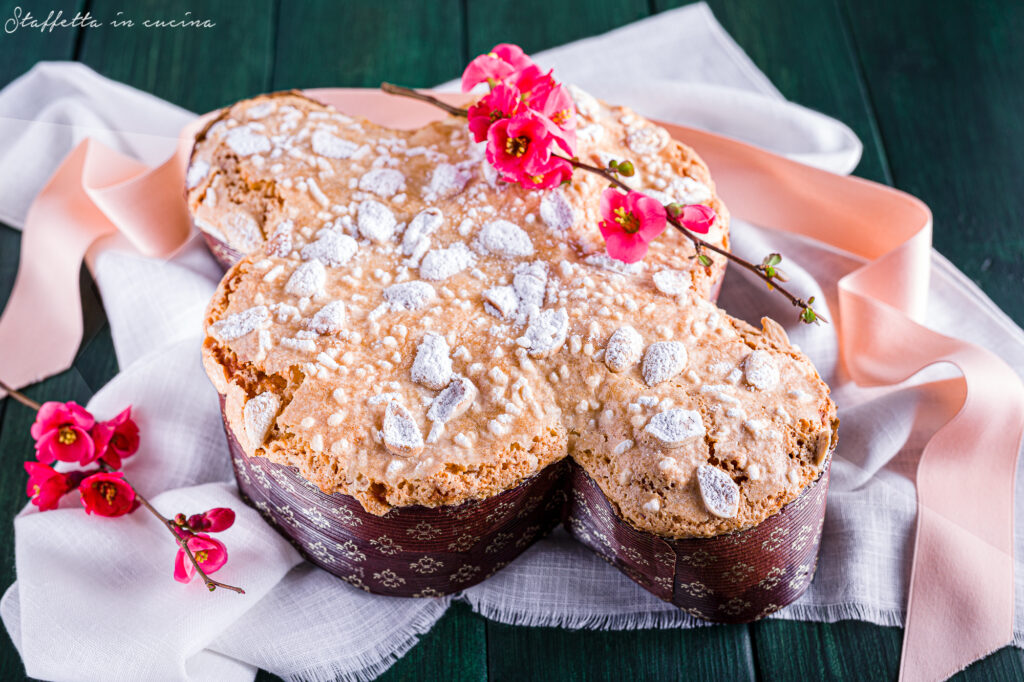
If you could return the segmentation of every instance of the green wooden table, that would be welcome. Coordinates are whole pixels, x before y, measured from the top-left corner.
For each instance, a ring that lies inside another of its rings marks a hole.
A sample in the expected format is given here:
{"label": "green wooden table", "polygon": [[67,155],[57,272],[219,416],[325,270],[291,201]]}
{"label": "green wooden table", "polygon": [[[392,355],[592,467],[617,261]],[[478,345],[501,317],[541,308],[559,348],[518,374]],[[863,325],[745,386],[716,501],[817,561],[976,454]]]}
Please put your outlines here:
{"label": "green wooden table", "polygon": [[[935,211],[935,246],[980,285],[1017,323],[1024,323],[1024,137],[1024,4],[1011,0],[968,3],[927,0],[793,0],[789,2],[709,2],[721,23],[789,99],[846,121],[865,143],[857,175],[901,188],[924,199]],[[265,0],[198,2],[79,0],[38,3],[0,0],[0,23],[10,17],[16,5],[29,5],[34,12],[87,10],[103,21],[122,11],[141,18],[182,18],[185,12],[215,21],[217,28],[200,30],[95,29],[0,33],[0,87],[44,59],[78,60],[105,74],[195,111],[206,111],[256,93],[293,87],[378,85],[383,79],[424,87],[456,76],[469,58],[502,41],[517,42],[530,52],[602,32],[682,3],[665,0],[358,0],[306,3]],[[564,679],[895,679],[902,631],[854,621],[826,624],[768,621],[746,626],[716,626],[692,630],[597,632],[507,626],[490,622],[458,604],[383,679],[399,680]],[[27,390],[35,398],[85,401],[117,372],[109,330],[91,279],[83,272],[86,337],[73,368]],[[0,402],[0,450],[8,460],[30,456],[30,411],[5,399]],[[958,676],[978,680],[1024,679],[1024,654],[1006,647]],[[0,519],[11,519],[24,503],[25,478],[13,460],[0,480]],[[17,268],[19,232],[0,225],[0,304],[7,299]],[[0,523],[0,588],[15,579],[12,525]],[[0,636],[0,680],[22,679],[25,671],[8,638]]]}

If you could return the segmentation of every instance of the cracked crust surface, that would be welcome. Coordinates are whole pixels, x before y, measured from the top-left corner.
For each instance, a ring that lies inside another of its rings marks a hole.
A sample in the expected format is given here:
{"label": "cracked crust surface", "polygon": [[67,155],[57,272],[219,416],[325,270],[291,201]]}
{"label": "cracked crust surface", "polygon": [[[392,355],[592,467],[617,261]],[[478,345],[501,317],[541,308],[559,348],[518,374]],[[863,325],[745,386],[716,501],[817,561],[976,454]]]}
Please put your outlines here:
{"label": "cracked crust surface", "polygon": [[[248,453],[293,466],[325,492],[344,492],[378,515],[395,506],[455,504],[500,493],[564,456],[572,456],[594,478],[625,519],[639,529],[670,537],[710,536],[755,525],[793,499],[817,477],[835,439],[835,407],[815,369],[770,319],[758,331],[705,301],[725,264],[694,269],[680,238],[668,234],[656,241],[644,262],[630,268],[606,258],[596,223],[601,183],[589,176],[552,192],[530,192],[496,182],[461,122],[446,120],[409,134],[384,130],[292,95],[251,99],[228,110],[196,148],[189,195],[195,218],[237,244],[227,226],[249,225],[253,253],[228,271],[208,309],[203,356],[208,375],[226,400],[227,421]],[[660,138],[659,129],[624,108],[604,106],[576,91],[582,151],[588,139],[635,161],[639,189],[701,193],[720,216],[709,237],[726,247],[728,215],[702,162],[685,146]],[[697,481],[696,468],[707,463],[727,473],[739,491],[738,511],[727,519],[709,512]],[[636,332],[618,336],[640,341],[605,359],[609,338],[627,326]],[[455,383],[465,381],[467,392],[443,396]],[[249,128],[229,145],[227,135],[242,125]],[[242,207],[253,222],[233,218]],[[671,345],[649,355],[653,344]]]}

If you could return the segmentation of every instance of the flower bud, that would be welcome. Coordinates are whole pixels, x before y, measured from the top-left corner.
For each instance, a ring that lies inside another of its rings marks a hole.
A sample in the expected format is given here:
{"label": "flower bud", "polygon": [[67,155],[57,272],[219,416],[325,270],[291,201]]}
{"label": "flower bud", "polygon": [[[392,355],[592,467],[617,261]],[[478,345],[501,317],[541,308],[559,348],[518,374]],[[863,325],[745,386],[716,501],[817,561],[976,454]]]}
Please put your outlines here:
{"label": "flower bud", "polygon": [[206,512],[192,516],[189,520],[189,525],[193,530],[198,531],[218,532],[226,530],[233,525],[235,518],[235,512],[229,508],[215,508]]}
{"label": "flower bud", "polygon": [[627,160],[618,163],[617,167],[618,173],[626,177],[630,177],[634,175],[635,170],[632,162]]}

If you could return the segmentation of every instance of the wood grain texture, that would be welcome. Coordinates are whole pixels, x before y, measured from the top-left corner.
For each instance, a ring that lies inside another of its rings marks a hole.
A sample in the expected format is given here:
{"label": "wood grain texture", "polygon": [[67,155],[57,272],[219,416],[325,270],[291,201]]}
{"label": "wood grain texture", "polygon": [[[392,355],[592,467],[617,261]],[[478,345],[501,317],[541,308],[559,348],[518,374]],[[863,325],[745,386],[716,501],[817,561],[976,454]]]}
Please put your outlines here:
{"label": "wood grain texture", "polygon": [[1024,299],[1019,295],[1024,279],[1024,203],[1020,199],[1024,178],[1024,67],[1024,3],[981,1],[966,6],[952,1],[910,0],[894,3],[883,0],[846,2],[854,40],[864,68],[867,86],[891,165],[894,184],[926,201],[934,212],[934,246],[977,282],[1018,325],[1024,323]]}
{"label": "wood grain texture", "polygon": [[[49,399],[72,400],[85,404],[97,389],[112,378],[117,370],[113,347],[100,304],[88,275],[83,274],[83,303],[85,330],[84,341],[72,368],[24,390],[30,397],[41,402]],[[8,398],[0,401],[0,451],[8,468],[6,473],[0,477],[0,518],[12,519],[24,505],[27,475],[17,463],[31,458],[34,450],[29,430],[35,416],[34,411]],[[17,255],[21,234],[5,226],[0,226],[0,301],[6,302],[13,280],[11,263]],[[15,579],[13,524],[7,522],[0,530],[0,584],[5,590]],[[24,667],[5,630],[0,642],[0,680],[15,680],[24,677]]]}
{"label": "wood grain texture", "polygon": [[566,630],[551,628],[529,628],[488,623],[488,669],[492,680],[543,680],[556,679],[568,681],[614,680],[755,680],[756,676],[747,625],[718,625],[685,630],[648,630],[620,631]]}
{"label": "wood grain texture", "polygon": [[34,5],[20,0],[0,0],[0,45],[2,56],[0,60],[0,87],[4,86],[34,66],[37,62],[45,60],[68,60],[74,57],[75,47],[79,32],[71,29],[56,29],[51,32],[44,32],[39,29],[18,28],[12,32],[7,32],[7,22],[15,18],[15,8],[21,8],[21,18],[27,18],[27,11],[40,20],[46,19],[52,10],[55,19],[58,13],[62,13],[62,18],[72,19],[77,12],[84,9],[85,0],[57,0],[43,4],[38,3]]}
{"label": "wood grain texture", "polygon": [[415,87],[427,87],[458,76],[465,63],[463,14],[460,0],[437,0],[418,2],[404,1],[305,3],[282,3],[279,17],[273,89],[337,86],[376,87],[384,80]]}
{"label": "wood grain texture", "polygon": [[[562,0],[556,3],[545,0],[496,0],[485,2],[469,0],[467,6],[468,49],[470,57],[486,52],[500,42],[518,43],[528,54],[604,32],[650,15],[650,7],[647,0]],[[463,64],[452,77],[460,75]]]}
{"label": "wood grain texture", "polygon": [[874,117],[864,93],[865,83],[846,26],[835,3],[818,0],[792,0],[782,12],[779,5],[765,2],[743,3],[725,0],[712,0],[709,4],[720,22],[788,100],[837,118],[852,128],[864,143],[864,154],[854,174],[879,182],[891,184],[891,176]]}
{"label": "wood grain texture", "polygon": [[[95,17],[106,22],[103,27],[83,31],[79,59],[102,74],[151,93],[192,111],[202,113],[270,89],[273,48],[275,5],[273,0],[225,0],[203,3],[138,0],[127,4],[119,0],[92,0],[90,7]],[[212,28],[147,28],[140,25],[143,20],[174,20],[186,18],[186,12],[193,13],[187,18],[208,19],[217,25]],[[133,28],[118,28],[109,24],[119,14],[137,21]]]}

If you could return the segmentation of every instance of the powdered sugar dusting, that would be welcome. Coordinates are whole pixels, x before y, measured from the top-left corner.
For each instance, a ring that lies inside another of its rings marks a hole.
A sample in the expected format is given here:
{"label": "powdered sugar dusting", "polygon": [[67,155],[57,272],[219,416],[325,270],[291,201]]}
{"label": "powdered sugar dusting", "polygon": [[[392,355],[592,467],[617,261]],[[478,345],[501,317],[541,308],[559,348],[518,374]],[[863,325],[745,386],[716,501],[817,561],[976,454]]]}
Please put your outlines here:
{"label": "powdered sugar dusting", "polygon": [[355,255],[358,249],[358,245],[355,239],[335,229],[324,229],[319,232],[317,240],[304,246],[300,253],[302,259],[307,261],[315,259],[328,266],[335,267],[345,264]]}
{"label": "powdered sugar dusting", "polygon": [[684,294],[692,288],[692,279],[689,274],[673,270],[663,270],[655,273],[652,278],[657,289],[666,295],[673,296]]}
{"label": "powdered sugar dusting", "polygon": [[458,417],[466,411],[475,399],[478,393],[474,384],[468,379],[464,377],[456,377],[450,384],[435,397],[430,406],[426,417],[434,423],[427,438],[427,442],[432,443],[438,440],[443,430],[443,425],[447,422]]}
{"label": "powdered sugar dusting", "polygon": [[427,333],[420,342],[414,362],[411,369],[412,380],[434,390],[439,390],[448,385],[452,377],[452,361],[450,355],[450,349],[446,340],[437,333]]}
{"label": "powdered sugar dusting", "polygon": [[424,190],[424,200],[431,201],[448,198],[457,194],[463,190],[473,174],[470,170],[446,163],[441,163],[435,167],[432,173],[430,182]]}
{"label": "powdered sugar dusting", "polygon": [[397,224],[394,214],[389,207],[375,200],[365,200],[360,203],[358,209],[358,229],[361,236],[375,243],[384,243],[392,238]]}
{"label": "powdered sugar dusting", "polygon": [[540,203],[539,211],[541,218],[548,227],[560,233],[566,232],[574,223],[576,218],[574,208],[561,190],[555,189],[545,193]]}
{"label": "powdered sugar dusting", "polygon": [[267,242],[266,251],[269,255],[275,255],[285,259],[293,251],[293,237],[294,223],[290,220],[282,220],[274,229]]}
{"label": "powdered sugar dusting", "polygon": [[389,198],[405,189],[405,175],[399,170],[388,168],[375,168],[365,173],[360,179],[358,185],[360,190],[371,192],[383,198]]}
{"label": "powdered sugar dusting", "polygon": [[513,287],[518,300],[517,313],[517,322],[521,324],[534,315],[544,303],[545,294],[548,276],[547,271],[547,264],[541,261],[535,261],[528,264],[524,263],[517,266],[514,272]]}
{"label": "powdered sugar dusting", "polygon": [[421,309],[437,298],[433,285],[420,281],[410,281],[389,286],[383,292],[384,299],[389,303],[392,310],[403,310],[412,311]]}
{"label": "powdered sugar dusting", "polygon": [[326,272],[323,264],[318,260],[312,260],[299,265],[292,274],[285,287],[285,292],[301,297],[314,297],[322,292],[326,281]]}
{"label": "powdered sugar dusting", "polygon": [[506,220],[499,219],[489,222],[482,228],[476,243],[482,251],[505,258],[528,257],[534,255],[534,248],[529,236],[522,228]]}
{"label": "powdered sugar dusting", "polygon": [[734,518],[738,511],[740,492],[737,485],[728,474],[714,466],[703,464],[697,467],[696,475],[701,496],[705,506],[710,513],[721,518]]}
{"label": "powdered sugar dusting", "polygon": [[605,350],[604,359],[609,371],[618,373],[628,370],[639,361],[643,350],[643,338],[635,328],[629,325],[624,325],[616,330],[610,338]]}
{"label": "powdered sugar dusting", "polygon": [[317,154],[324,157],[338,159],[346,159],[352,157],[359,148],[359,145],[350,141],[344,139],[323,130],[319,130],[313,133],[311,140],[313,151]]}
{"label": "powdered sugar dusting", "polygon": [[760,390],[767,391],[774,389],[780,381],[779,371],[771,354],[764,350],[756,350],[746,357],[744,364],[744,373],[747,383]]}
{"label": "powdered sugar dusting", "polygon": [[262,392],[246,402],[243,411],[244,428],[251,447],[255,449],[263,446],[275,420],[281,404],[280,398],[272,392]]}
{"label": "powdered sugar dusting", "polygon": [[438,281],[446,279],[460,272],[470,266],[475,261],[472,253],[462,242],[457,242],[446,248],[429,251],[423,258],[419,268],[421,276],[427,280]]}
{"label": "powdered sugar dusting", "polygon": [[240,338],[258,329],[268,328],[272,322],[269,310],[265,305],[259,305],[231,315],[211,325],[210,334],[220,341],[225,342]]}
{"label": "powdered sugar dusting", "polygon": [[485,302],[485,307],[491,314],[504,319],[511,319],[515,313],[519,304],[519,299],[513,286],[507,286],[493,287],[483,292],[483,298]]}
{"label": "powdered sugar dusting", "polygon": [[648,347],[643,359],[642,372],[645,382],[651,387],[673,378],[681,372],[687,366],[688,356],[685,345],[679,341],[653,343]]}
{"label": "powdered sugar dusting", "polygon": [[334,334],[340,331],[344,328],[346,313],[345,302],[338,300],[329,303],[320,309],[306,325],[307,329],[315,332],[321,335]]}
{"label": "powdered sugar dusting", "polygon": [[547,309],[533,315],[524,336],[516,341],[528,350],[531,357],[544,357],[558,351],[565,342],[568,329],[568,316],[565,309]]}
{"label": "powdered sugar dusting", "polygon": [[382,438],[387,449],[393,454],[405,457],[416,455],[423,450],[424,444],[423,437],[419,427],[407,409],[395,400],[390,400],[387,405],[382,427]]}
{"label": "powdered sugar dusting", "polygon": [[627,275],[635,275],[643,272],[647,265],[642,260],[631,264],[613,258],[604,252],[591,255],[585,258],[584,262],[593,266],[602,268],[609,271]]}
{"label": "powdered sugar dusting", "polygon": [[187,172],[186,181],[187,189],[192,189],[202,182],[207,176],[211,168],[209,163],[200,159],[196,159],[189,167]]}
{"label": "powdered sugar dusting", "polygon": [[670,187],[670,191],[674,200],[680,203],[687,204],[696,204],[709,202],[713,197],[712,193],[709,187],[704,183],[689,177],[683,176],[672,180]]}
{"label": "powdered sugar dusting", "polygon": [[700,413],[690,410],[676,408],[664,411],[652,417],[645,427],[644,432],[655,439],[660,446],[667,448],[678,448],[691,439],[704,437],[705,429]]}
{"label": "powdered sugar dusting", "polygon": [[444,222],[443,214],[438,208],[427,208],[416,215],[404,232],[402,243],[402,254],[412,256],[418,252],[425,252],[429,245],[429,236],[439,228]]}
{"label": "powdered sugar dusting", "polygon": [[239,126],[228,131],[225,137],[226,144],[238,155],[244,157],[259,153],[265,153],[270,151],[271,145],[269,138],[264,135],[256,133],[248,126]]}

